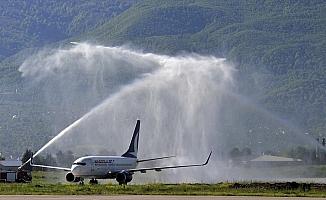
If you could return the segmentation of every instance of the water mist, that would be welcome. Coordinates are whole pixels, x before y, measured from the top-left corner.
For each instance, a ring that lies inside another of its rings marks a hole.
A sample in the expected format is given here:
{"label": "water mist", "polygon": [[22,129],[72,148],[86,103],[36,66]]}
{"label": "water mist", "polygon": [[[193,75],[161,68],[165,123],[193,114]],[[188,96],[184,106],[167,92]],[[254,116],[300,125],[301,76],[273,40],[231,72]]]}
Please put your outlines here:
{"label": "water mist", "polygon": [[[92,99],[98,105],[61,132],[52,140],[34,155],[37,155],[49,147],[57,149],[68,149],[81,154],[95,154],[103,148],[121,154],[128,146],[136,118],[142,119],[139,152],[139,157],[147,157],[169,155],[177,155],[177,159],[166,161],[160,164],[172,164],[198,162],[204,161],[207,155],[219,139],[219,129],[218,116],[224,92],[232,87],[232,76],[233,68],[220,58],[191,55],[174,57],[137,52],[121,47],[107,47],[82,44],[70,48],[41,53],[25,61],[19,69],[22,73],[23,77],[32,79],[39,84],[48,84],[46,92],[51,100],[54,95],[50,95],[60,86],[60,92],[68,96],[62,100],[66,110],[73,109],[66,106],[73,104],[65,99],[73,101],[78,98],[70,97],[79,95],[82,79],[86,80],[85,88],[81,89],[90,94],[84,96],[84,100]],[[212,175],[195,169],[167,172],[170,176],[165,180],[178,181],[203,181]],[[107,99],[98,98],[99,88],[105,88]],[[51,105],[60,104],[58,100],[52,100]],[[191,178],[185,178],[188,173],[193,170]],[[174,172],[181,175],[176,177]]]}
{"label": "water mist", "polygon": [[[160,161],[159,166],[175,164],[200,163],[205,160],[210,150],[214,151],[211,161],[205,169],[199,168],[193,168],[180,170],[167,170],[160,173],[151,172],[146,176],[136,176],[135,182],[153,181],[162,182],[214,182],[222,180],[234,180],[240,177],[248,177],[244,171],[229,170],[226,162],[219,161],[222,153],[227,154],[231,147],[241,144],[245,146],[256,142],[255,138],[247,135],[249,118],[247,106],[238,95],[234,95],[236,85],[233,78],[235,69],[223,59],[210,56],[192,55],[173,56],[159,55],[132,50],[125,47],[109,47],[97,46],[83,43],[71,47],[52,50],[44,50],[26,60],[19,69],[29,84],[40,87],[44,95],[45,101],[54,112],[53,125],[56,136],[38,151],[35,156],[45,151],[54,153],[58,150],[71,150],[77,155],[99,155],[103,150],[121,155],[128,147],[136,120],[141,119],[141,126],[139,146],[139,158],[148,158],[159,156],[177,155],[175,159]],[[279,139],[287,146],[287,141],[283,137]],[[263,118],[259,116],[255,119],[255,123]],[[265,119],[266,123],[272,124],[272,120]],[[57,135],[57,129],[63,130]],[[274,122],[276,128],[280,123]],[[61,129],[70,123],[69,127]],[[292,135],[287,136],[292,139]]]}

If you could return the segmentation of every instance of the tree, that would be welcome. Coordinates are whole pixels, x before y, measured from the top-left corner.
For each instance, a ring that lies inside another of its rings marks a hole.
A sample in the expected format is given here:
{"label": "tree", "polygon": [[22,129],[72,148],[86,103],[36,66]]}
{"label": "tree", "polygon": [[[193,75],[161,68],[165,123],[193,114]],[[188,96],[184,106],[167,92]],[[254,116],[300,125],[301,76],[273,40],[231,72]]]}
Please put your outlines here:
{"label": "tree", "polygon": [[74,162],[75,158],[75,156],[74,156],[72,151],[68,150],[66,153],[65,158],[65,163],[66,165],[70,165]]}
{"label": "tree", "polygon": [[44,158],[44,163],[45,165],[56,166],[57,164],[55,158],[51,155],[53,154],[47,153],[45,159]]}
{"label": "tree", "polygon": [[5,160],[5,158],[2,154],[1,152],[0,154],[0,160]]}
{"label": "tree", "polygon": [[64,155],[62,151],[60,149],[56,154],[56,158],[57,162],[60,166],[64,165]]}
{"label": "tree", "polygon": [[74,156],[72,151],[62,152],[61,150],[56,153],[56,158],[59,165],[64,166],[70,166],[73,162],[75,160],[75,156]]}
{"label": "tree", "polygon": [[[26,162],[33,156],[33,152],[31,150],[27,149],[26,150],[23,155],[21,160],[23,164],[24,163]],[[32,168],[31,165],[29,164],[31,163],[27,163],[23,168],[25,170],[30,170],[31,172]]]}
{"label": "tree", "polygon": [[240,152],[239,148],[236,147],[232,149],[229,154],[232,160],[236,160],[237,159],[241,156],[241,152]]}
{"label": "tree", "polygon": [[242,153],[241,151],[242,156],[251,156],[252,154],[252,152],[250,148],[249,147],[245,147],[242,151]]}

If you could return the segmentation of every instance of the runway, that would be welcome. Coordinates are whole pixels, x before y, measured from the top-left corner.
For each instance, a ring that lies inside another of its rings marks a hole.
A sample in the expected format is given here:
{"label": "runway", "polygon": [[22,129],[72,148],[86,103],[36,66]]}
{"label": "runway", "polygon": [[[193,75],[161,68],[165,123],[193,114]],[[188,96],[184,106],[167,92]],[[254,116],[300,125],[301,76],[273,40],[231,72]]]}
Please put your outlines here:
{"label": "runway", "polygon": [[248,196],[244,197],[240,196],[176,196],[154,195],[128,195],[106,196],[90,196],[82,195],[84,196],[62,195],[21,195],[17,196],[11,195],[1,195],[0,200],[212,200],[252,200],[250,199],[257,200],[300,200],[304,199],[315,200],[322,198],[315,198],[293,197],[254,197]]}

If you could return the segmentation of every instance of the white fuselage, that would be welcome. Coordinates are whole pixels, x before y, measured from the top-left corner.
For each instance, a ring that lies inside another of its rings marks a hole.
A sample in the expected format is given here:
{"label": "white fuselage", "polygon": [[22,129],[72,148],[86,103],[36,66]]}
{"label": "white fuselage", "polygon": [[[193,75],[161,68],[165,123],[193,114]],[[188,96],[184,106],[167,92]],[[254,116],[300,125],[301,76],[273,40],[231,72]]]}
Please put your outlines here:
{"label": "white fuselage", "polygon": [[72,166],[71,171],[75,177],[94,178],[100,179],[101,178],[115,178],[113,177],[109,177],[110,174],[123,171],[124,170],[132,169],[136,168],[137,164],[137,158],[133,158],[117,156],[85,156],[87,157],[82,157],[76,160]]}

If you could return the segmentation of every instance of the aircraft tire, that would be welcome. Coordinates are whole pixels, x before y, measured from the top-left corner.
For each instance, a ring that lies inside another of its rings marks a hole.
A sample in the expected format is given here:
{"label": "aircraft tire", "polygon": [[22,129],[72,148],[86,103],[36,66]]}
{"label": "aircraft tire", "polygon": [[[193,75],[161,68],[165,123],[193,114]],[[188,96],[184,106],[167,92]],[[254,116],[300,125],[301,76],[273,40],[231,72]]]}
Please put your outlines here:
{"label": "aircraft tire", "polygon": [[92,179],[88,182],[91,184],[95,184],[93,185],[98,184],[98,180],[96,179]]}

